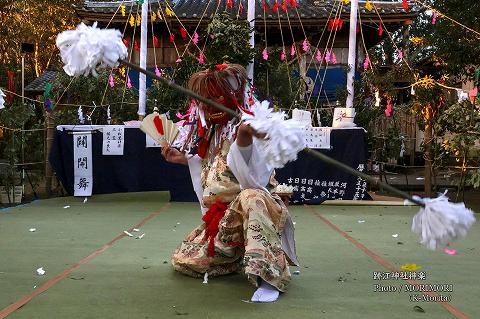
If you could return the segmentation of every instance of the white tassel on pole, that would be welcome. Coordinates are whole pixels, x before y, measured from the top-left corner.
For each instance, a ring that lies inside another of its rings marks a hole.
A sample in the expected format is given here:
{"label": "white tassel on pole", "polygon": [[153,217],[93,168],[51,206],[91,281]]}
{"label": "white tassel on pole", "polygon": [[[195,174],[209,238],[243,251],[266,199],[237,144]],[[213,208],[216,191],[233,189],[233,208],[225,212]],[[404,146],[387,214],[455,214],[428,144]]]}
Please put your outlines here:
{"label": "white tassel on pole", "polygon": [[413,198],[421,200],[425,203],[425,208],[423,208],[414,216],[412,224],[412,231],[420,237],[420,243],[433,250],[447,245],[458,238],[465,237],[469,229],[475,221],[474,211],[465,207],[464,203],[450,203],[444,193],[437,198],[433,199],[426,198],[422,199],[416,196]]}
{"label": "white tassel on pole", "polygon": [[286,115],[284,112],[274,112],[269,106],[269,101],[257,102],[250,109],[255,115],[244,114],[242,118],[245,122],[260,133],[267,133],[266,139],[259,139],[259,149],[270,166],[274,168],[281,168],[287,163],[297,159],[297,154],[306,147],[305,142],[304,131],[301,123],[291,119],[285,121]]}
{"label": "white tassel on pole", "polygon": [[64,70],[69,76],[82,75],[87,76],[91,73],[95,76],[99,76],[95,69],[103,67],[117,67],[119,59],[125,59],[128,55],[127,49],[122,41],[122,35],[119,30],[109,29],[99,29],[96,22],[93,26],[87,26],[82,23],[74,30],[64,31],[57,36],[56,44],[59,49],[62,60],[65,65]]}

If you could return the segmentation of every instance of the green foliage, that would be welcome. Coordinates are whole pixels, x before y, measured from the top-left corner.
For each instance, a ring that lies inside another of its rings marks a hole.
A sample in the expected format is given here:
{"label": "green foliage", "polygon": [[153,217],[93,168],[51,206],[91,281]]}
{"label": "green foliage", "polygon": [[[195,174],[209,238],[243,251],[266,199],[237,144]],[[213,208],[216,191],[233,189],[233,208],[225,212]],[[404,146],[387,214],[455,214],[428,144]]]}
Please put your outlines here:
{"label": "green foliage", "polygon": [[480,188],[480,169],[474,170],[476,171],[471,172],[469,177],[467,180],[467,185],[472,186],[477,189],[478,188]]}
{"label": "green foliage", "polygon": [[109,71],[105,70],[99,72],[99,77],[86,77],[82,76],[74,77],[70,77],[63,72],[59,72],[53,84],[53,100],[58,104],[71,104],[71,106],[56,106],[53,113],[56,125],[65,124],[79,124],[78,119],[78,109],[75,105],[83,105],[83,111],[84,115],[89,114],[93,111],[94,104],[98,106],[93,113],[91,117],[92,121],[91,124],[107,124],[107,107],[109,104],[111,117],[113,122],[121,122],[138,118],[137,112],[138,106],[138,93],[133,89],[126,89],[124,78],[116,72],[112,73],[116,83],[113,89],[108,85]]}
{"label": "green foliage", "polygon": [[233,63],[237,63],[246,66],[254,57],[254,50],[250,47],[249,40],[250,27],[247,21],[234,19],[233,17],[226,13],[216,14],[206,29],[209,36],[205,54],[208,59],[208,64]]}

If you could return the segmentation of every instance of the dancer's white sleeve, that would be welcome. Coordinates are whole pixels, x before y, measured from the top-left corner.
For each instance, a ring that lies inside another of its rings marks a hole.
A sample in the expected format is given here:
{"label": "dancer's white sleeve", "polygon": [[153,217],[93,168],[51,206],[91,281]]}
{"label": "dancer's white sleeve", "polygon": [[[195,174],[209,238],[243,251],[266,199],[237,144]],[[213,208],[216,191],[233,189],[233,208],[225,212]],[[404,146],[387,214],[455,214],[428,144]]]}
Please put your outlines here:
{"label": "dancer's white sleeve", "polygon": [[[266,187],[273,172],[273,168],[269,167],[259,151],[258,150],[258,146],[254,138],[252,145],[246,148],[239,147],[235,141],[231,146],[227,158],[227,164],[239,183],[242,189],[260,189],[267,191]],[[251,154],[249,159],[248,157],[249,149],[251,146]]]}
{"label": "dancer's white sleeve", "polygon": [[193,187],[199,201],[201,208],[202,214],[206,214],[204,213],[209,209],[202,205],[203,193],[203,188],[201,182],[202,160],[198,155],[195,155],[188,158],[187,159],[191,178]]}

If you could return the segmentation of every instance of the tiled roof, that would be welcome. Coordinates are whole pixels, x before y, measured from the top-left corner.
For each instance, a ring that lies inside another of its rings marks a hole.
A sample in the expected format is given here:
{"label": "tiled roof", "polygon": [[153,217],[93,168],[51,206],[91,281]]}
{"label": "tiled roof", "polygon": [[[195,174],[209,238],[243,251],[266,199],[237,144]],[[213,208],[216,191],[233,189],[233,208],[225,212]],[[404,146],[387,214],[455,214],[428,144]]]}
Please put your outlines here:
{"label": "tiled roof", "polygon": [[[288,18],[298,20],[299,15],[302,20],[319,20],[328,18],[331,12],[335,13],[334,7],[338,8],[339,0],[296,0],[297,5],[296,9],[292,7],[289,0],[286,0],[288,9],[286,13],[282,8],[283,0],[278,0],[278,14],[271,11],[276,0],[264,0],[268,7],[266,14],[267,20],[286,20],[288,12]],[[198,19],[205,13],[206,17],[211,17],[217,12],[229,12],[235,16],[240,13],[239,6],[240,1],[243,7],[243,11],[239,16],[246,19],[248,0],[246,0],[232,0],[232,7],[228,9],[226,0],[177,0],[169,3],[179,19]],[[405,10],[402,5],[402,1],[374,1],[372,2],[377,8],[383,20],[388,21],[389,19],[404,20],[413,18],[417,16],[420,10],[413,1],[409,3],[409,9]],[[110,14],[112,17],[122,3],[122,1],[106,1],[84,0],[82,4],[76,7],[77,13],[82,17],[86,17],[92,14]],[[378,16],[375,10],[369,11],[365,9],[365,1],[359,1],[359,7],[362,18],[370,18],[374,20],[378,20]],[[263,20],[264,14],[262,0],[256,0],[256,20]],[[131,1],[123,1],[128,11],[137,12],[136,0]],[[344,5],[342,11],[342,19],[348,19],[350,10],[350,5]],[[153,10],[157,10],[159,1],[164,6],[165,0],[151,0],[150,3]]]}
{"label": "tiled roof", "polygon": [[42,92],[45,90],[45,86],[50,82],[54,80],[57,73],[57,71],[51,70],[47,70],[42,73],[38,78],[34,80],[25,87],[25,91],[28,92]]}

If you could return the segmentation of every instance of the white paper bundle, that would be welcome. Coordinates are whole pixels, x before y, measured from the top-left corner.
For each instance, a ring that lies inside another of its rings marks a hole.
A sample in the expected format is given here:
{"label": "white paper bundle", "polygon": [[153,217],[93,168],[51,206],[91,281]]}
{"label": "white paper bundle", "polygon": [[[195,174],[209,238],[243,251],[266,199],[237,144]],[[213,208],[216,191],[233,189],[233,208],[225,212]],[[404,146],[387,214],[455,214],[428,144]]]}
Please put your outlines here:
{"label": "white paper bundle", "polygon": [[162,114],[161,115],[155,111],[154,112],[145,117],[140,126],[141,130],[155,141],[162,146],[173,143],[177,137],[179,133],[179,129],[177,125],[172,121],[167,119],[166,115]]}
{"label": "white paper bundle", "polygon": [[433,250],[446,245],[458,238],[463,237],[467,234],[468,229],[472,226],[475,221],[474,212],[470,209],[466,208],[463,203],[450,203],[444,194],[434,199],[422,199],[425,203],[426,207],[421,209],[413,218],[412,231],[420,237],[420,243]]}
{"label": "white paper bundle", "polygon": [[96,22],[93,26],[88,26],[82,23],[74,30],[64,31],[57,36],[56,44],[59,49],[62,60],[65,65],[64,70],[69,76],[82,75],[88,76],[91,72],[94,76],[98,75],[96,71],[97,67],[117,67],[119,59],[125,59],[128,55],[127,49],[122,40],[122,35],[119,30],[111,29],[99,29]]}
{"label": "white paper bundle", "polygon": [[260,133],[267,133],[266,139],[259,139],[259,149],[269,165],[274,168],[281,168],[287,163],[297,159],[297,154],[305,148],[305,141],[303,125],[297,121],[293,120],[285,120],[286,116],[285,112],[274,112],[270,109],[268,101],[254,103],[251,110],[255,115],[243,114],[242,119],[253,128]]}

